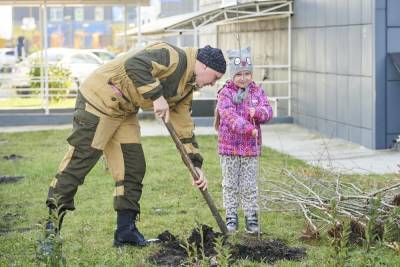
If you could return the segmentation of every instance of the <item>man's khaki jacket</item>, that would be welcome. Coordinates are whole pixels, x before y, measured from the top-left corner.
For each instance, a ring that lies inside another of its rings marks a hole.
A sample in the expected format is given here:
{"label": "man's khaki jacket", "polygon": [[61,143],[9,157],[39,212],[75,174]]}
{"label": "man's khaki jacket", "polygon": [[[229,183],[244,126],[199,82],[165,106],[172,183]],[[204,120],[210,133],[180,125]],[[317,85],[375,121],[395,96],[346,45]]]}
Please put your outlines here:
{"label": "man's khaki jacket", "polygon": [[152,101],[163,95],[170,107],[170,119],[195,166],[201,167],[202,158],[198,152],[198,147],[193,133],[194,125],[191,116],[191,105],[193,97],[194,83],[194,69],[197,53],[197,48],[185,48],[181,49],[166,43],[155,43],[140,50],[129,52],[101,66],[85,80],[80,89],[82,95],[89,105],[105,116],[122,119],[138,112],[139,108],[146,110],[152,109]]}

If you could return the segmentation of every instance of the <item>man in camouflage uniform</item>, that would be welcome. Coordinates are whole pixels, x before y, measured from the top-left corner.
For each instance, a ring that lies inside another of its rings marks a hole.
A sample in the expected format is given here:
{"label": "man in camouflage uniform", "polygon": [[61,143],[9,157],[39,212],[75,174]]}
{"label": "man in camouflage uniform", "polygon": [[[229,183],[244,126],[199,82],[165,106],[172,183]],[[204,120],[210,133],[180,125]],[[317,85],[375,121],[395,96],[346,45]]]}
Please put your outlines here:
{"label": "man in camouflage uniform", "polygon": [[166,43],[156,43],[137,51],[132,51],[105,64],[92,73],[82,85],[79,91],[75,107],[72,132],[68,139],[69,149],[61,163],[58,172],[50,185],[47,202],[51,214],[57,206],[62,213],[58,227],[48,222],[47,227],[59,231],[65,210],[75,210],[74,197],[79,185],[83,184],[84,178],[104,153],[115,184],[114,197],[114,208],[117,212],[117,226],[114,237],[114,245],[118,246],[125,245],[144,246],[148,243],[136,227],[135,220],[140,211],[139,201],[142,193],[142,182],[146,167],[145,160],[140,140],[140,128],[137,115],[139,108],[145,110],[153,108],[155,115],[172,123],[201,178],[196,182],[198,187],[204,190],[207,188],[207,181],[201,170],[202,160],[193,132],[194,126],[191,116],[191,105],[194,89],[213,84],[226,72],[226,64],[221,50],[207,46],[201,49],[191,48],[179,48]]}

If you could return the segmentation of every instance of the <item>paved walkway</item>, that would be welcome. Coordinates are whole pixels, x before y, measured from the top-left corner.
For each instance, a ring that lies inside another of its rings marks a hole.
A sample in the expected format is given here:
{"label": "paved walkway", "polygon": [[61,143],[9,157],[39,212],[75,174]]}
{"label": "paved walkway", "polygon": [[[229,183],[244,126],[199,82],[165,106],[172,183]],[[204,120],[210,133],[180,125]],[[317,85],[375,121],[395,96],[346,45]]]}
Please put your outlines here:
{"label": "paved walkway", "polygon": [[399,172],[400,156],[400,152],[391,150],[371,150],[357,144],[351,143],[341,139],[335,138],[330,139],[318,133],[310,131],[306,129],[293,124],[277,124],[263,126],[263,139],[264,145],[297,158],[333,171],[344,173],[362,173],[360,174],[373,173],[382,174]]}
{"label": "paved walkway", "polygon": [[[168,136],[169,134],[168,130],[165,127],[160,120],[140,120],[141,132],[142,136]],[[64,125],[46,125],[24,126],[0,127],[0,132],[20,132],[33,131],[54,130],[71,129],[73,124],[66,124]],[[213,127],[196,127],[195,134],[198,135],[205,135],[216,134],[216,133]]]}
{"label": "paved walkway", "polygon": [[[324,168],[343,173],[362,173],[360,174],[373,173],[381,174],[388,173],[398,173],[400,169],[398,165],[400,162],[400,152],[389,150],[371,150],[356,144],[339,139],[334,138],[330,139],[319,134],[293,124],[273,124],[263,126],[263,138],[264,146],[266,146],[299,159],[306,161],[311,164],[320,166]],[[167,136],[168,132],[161,122],[157,120],[141,120],[141,131],[143,136]],[[57,126],[30,126],[8,127],[0,127],[0,132],[14,132],[65,129],[71,128],[71,125],[59,125]],[[195,135],[215,135],[216,133],[213,127],[196,127]]]}

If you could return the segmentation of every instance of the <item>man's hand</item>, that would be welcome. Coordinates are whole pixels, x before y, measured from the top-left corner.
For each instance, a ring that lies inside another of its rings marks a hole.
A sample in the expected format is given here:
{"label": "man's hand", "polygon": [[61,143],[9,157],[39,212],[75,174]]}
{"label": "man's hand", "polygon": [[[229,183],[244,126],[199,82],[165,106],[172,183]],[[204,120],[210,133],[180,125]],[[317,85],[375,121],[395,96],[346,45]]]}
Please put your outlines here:
{"label": "man's hand", "polygon": [[164,118],[165,122],[168,122],[169,120],[169,106],[167,102],[163,96],[160,96],[160,97],[153,101],[153,106],[154,112],[158,118]]}
{"label": "man's hand", "polygon": [[196,167],[195,168],[199,176],[199,178],[196,182],[193,176],[192,179],[192,185],[195,186],[195,185],[200,189],[204,191],[207,189],[208,183],[206,177],[205,178],[204,174],[200,168]]}

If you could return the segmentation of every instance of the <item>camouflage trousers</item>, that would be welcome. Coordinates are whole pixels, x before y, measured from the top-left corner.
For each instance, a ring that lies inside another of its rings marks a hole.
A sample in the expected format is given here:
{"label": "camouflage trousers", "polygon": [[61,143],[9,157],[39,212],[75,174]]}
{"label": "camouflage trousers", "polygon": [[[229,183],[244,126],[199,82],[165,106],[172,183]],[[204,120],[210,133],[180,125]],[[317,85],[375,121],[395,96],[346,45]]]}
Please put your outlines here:
{"label": "camouflage trousers", "polygon": [[[142,192],[142,182],[146,169],[146,165],[144,155],[140,141],[140,126],[136,115],[132,114],[123,118],[111,118],[101,113],[86,103],[82,96],[79,93],[73,117],[73,127],[72,132],[68,138],[69,148],[60,165],[57,173],[51,183],[49,189],[46,203],[50,208],[59,207],[64,210],[75,210],[74,198],[79,186],[83,184],[86,176],[95,165],[103,153],[106,157],[107,165],[115,182],[114,199],[114,210],[121,210],[128,209],[140,212],[140,207],[139,202]],[[91,196],[95,196],[98,192],[90,192]]]}

